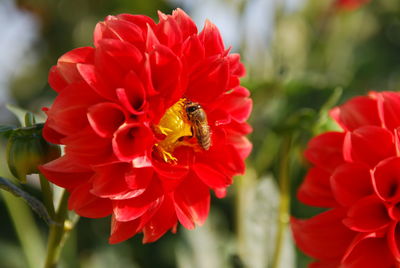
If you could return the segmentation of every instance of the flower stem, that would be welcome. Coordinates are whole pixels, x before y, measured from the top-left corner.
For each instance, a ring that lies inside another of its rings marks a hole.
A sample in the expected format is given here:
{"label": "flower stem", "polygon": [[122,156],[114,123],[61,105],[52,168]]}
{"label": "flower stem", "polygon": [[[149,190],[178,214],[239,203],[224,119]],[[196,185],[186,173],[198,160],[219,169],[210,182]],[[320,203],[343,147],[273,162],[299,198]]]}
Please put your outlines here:
{"label": "flower stem", "polygon": [[282,146],[282,156],[280,164],[279,173],[280,195],[280,201],[278,215],[277,235],[276,238],[275,251],[273,257],[272,264],[272,268],[280,268],[280,260],[281,258],[285,232],[289,221],[290,213],[289,215],[290,199],[290,190],[289,167],[291,144],[292,139],[290,134],[284,138]]}
{"label": "flower stem", "polygon": [[61,199],[57,212],[55,216],[55,222],[57,223],[51,225],[50,230],[48,241],[47,254],[44,268],[52,268],[56,267],[60,256],[61,250],[63,246],[67,233],[73,228],[68,228],[68,224],[66,224],[66,219],[68,208],[68,199],[69,193],[64,189]]}
{"label": "flower stem", "polygon": [[45,205],[50,216],[54,221],[55,218],[55,210],[53,200],[53,192],[49,182],[48,181],[42,174],[39,174],[41,189],[42,189],[43,199]]}
{"label": "flower stem", "polygon": [[25,255],[27,263],[27,267],[34,268],[42,266],[44,262],[42,262],[45,251],[41,237],[33,216],[31,211],[24,201],[18,198],[5,191],[0,191],[0,197],[2,197],[5,205],[11,217],[16,233],[21,245],[23,252]]}

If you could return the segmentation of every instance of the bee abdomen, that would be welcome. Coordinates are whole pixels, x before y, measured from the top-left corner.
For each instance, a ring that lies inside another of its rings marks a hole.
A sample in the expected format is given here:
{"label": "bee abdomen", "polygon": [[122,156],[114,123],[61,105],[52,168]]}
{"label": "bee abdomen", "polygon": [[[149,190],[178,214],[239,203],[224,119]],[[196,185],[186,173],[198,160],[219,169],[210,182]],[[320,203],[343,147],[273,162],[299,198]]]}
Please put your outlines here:
{"label": "bee abdomen", "polygon": [[198,143],[204,150],[208,150],[210,148],[211,144],[211,140],[209,126],[207,125],[199,127],[198,128],[198,132],[197,130],[196,136]]}

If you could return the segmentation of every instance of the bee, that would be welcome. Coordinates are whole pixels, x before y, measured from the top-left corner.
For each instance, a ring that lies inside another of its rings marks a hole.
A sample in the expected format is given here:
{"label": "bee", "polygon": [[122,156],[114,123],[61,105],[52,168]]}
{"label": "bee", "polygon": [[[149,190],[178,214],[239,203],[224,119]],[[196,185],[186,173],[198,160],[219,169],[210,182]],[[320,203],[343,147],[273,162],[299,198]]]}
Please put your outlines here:
{"label": "bee", "polygon": [[205,150],[209,149],[211,145],[211,134],[209,124],[208,126],[207,116],[205,112],[199,103],[189,101],[185,101],[185,109],[188,119],[192,126],[192,133],[196,138],[199,145],[201,147]]}

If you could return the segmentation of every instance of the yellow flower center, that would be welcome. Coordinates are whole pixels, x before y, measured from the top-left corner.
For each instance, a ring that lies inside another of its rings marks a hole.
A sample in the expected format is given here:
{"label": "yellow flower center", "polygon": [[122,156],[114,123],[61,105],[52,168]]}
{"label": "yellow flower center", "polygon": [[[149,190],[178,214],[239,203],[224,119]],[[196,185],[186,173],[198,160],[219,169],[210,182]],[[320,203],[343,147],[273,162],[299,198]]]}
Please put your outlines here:
{"label": "yellow flower center", "polygon": [[166,162],[171,163],[176,163],[177,159],[172,155],[176,147],[184,145],[187,146],[192,146],[191,143],[184,139],[184,137],[191,137],[193,136],[190,122],[187,117],[185,109],[185,103],[186,99],[181,99],[164,112],[165,113],[159,122],[154,128],[157,133],[165,136],[164,139],[155,144],[155,148],[160,157]]}

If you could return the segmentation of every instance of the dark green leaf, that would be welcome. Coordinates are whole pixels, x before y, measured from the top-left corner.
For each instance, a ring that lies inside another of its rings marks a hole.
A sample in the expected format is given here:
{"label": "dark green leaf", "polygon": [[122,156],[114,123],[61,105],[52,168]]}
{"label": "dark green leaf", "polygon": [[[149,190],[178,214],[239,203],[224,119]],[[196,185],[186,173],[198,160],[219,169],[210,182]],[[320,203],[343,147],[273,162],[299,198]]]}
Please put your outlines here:
{"label": "dark green leaf", "polygon": [[0,189],[6,190],[7,191],[14,195],[14,196],[19,197],[26,201],[27,204],[48,224],[55,224],[55,223],[51,218],[48,213],[43,203],[15,185],[8,180],[4,178],[0,177]]}
{"label": "dark green leaf", "polygon": [[7,138],[11,135],[13,131],[16,127],[15,126],[7,125],[0,125],[0,136],[6,137]]}

